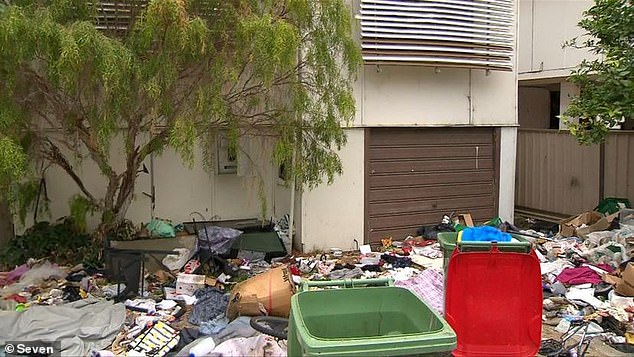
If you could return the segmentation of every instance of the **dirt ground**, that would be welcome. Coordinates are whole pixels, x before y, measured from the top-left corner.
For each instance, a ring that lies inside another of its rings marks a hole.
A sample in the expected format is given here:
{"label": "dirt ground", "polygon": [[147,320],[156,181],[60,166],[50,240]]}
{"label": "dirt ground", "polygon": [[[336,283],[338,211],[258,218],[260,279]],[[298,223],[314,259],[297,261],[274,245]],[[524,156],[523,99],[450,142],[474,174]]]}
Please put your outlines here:
{"label": "dirt ground", "polygon": [[[590,345],[586,354],[587,357],[610,357],[631,356],[630,354],[619,352],[603,342],[598,338],[596,338],[591,341]],[[555,330],[554,326],[543,324],[542,333],[542,339],[559,339],[562,334]],[[578,338],[574,337],[569,340],[569,345],[572,345],[574,340],[578,342]]]}

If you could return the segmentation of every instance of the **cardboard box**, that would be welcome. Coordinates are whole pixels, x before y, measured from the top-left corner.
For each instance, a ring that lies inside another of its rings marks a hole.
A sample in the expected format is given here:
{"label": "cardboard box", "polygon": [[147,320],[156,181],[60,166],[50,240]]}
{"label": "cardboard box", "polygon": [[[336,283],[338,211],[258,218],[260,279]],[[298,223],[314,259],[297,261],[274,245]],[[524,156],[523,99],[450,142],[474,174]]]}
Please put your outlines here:
{"label": "cardboard box", "polygon": [[293,282],[291,274],[287,266],[282,266],[258,275],[236,285],[232,290],[227,308],[227,317],[231,320],[238,316],[255,316],[265,314],[273,316],[288,317],[290,312],[291,298],[295,291],[295,286]]}
{"label": "cardboard box", "polygon": [[615,292],[621,295],[630,297],[634,297],[634,263],[629,262],[623,272],[622,272],[620,281],[617,282],[615,286]]}
{"label": "cardboard box", "polygon": [[458,214],[457,217],[458,219],[458,223],[464,226],[470,227],[474,227],[474,223],[472,217],[470,213],[466,213],[464,214]]}
{"label": "cardboard box", "polygon": [[577,236],[586,239],[588,234],[597,231],[602,231],[608,229],[610,225],[610,221],[600,213],[595,211],[589,211],[576,216],[565,219],[560,222],[559,234],[564,237],[568,237]]}
{"label": "cardboard box", "polygon": [[193,295],[196,290],[205,286],[205,282],[206,276],[202,275],[190,274],[181,273],[177,275],[176,286],[176,294],[189,295],[189,296]]}

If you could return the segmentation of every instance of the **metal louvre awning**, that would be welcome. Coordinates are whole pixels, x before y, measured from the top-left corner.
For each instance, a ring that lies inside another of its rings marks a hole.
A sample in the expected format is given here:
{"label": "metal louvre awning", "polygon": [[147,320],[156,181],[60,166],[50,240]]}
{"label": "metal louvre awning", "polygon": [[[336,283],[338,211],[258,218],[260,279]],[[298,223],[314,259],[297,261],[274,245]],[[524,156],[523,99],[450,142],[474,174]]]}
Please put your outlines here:
{"label": "metal louvre awning", "polygon": [[394,64],[480,68],[509,71],[513,69],[515,30],[514,20],[515,0],[361,0],[360,10],[356,18],[360,20],[363,58],[366,64],[378,64],[385,63]]}
{"label": "metal louvre awning", "polygon": [[124,32],[130,29],[130,27],[138,13],[145,9],[148,3],[148,0],[129,0],[125,1],[117,0],[97,0],[90,2],[97,7],[96,8],[97,13],[95,19],[95,27],[99,30],[105,31]]}

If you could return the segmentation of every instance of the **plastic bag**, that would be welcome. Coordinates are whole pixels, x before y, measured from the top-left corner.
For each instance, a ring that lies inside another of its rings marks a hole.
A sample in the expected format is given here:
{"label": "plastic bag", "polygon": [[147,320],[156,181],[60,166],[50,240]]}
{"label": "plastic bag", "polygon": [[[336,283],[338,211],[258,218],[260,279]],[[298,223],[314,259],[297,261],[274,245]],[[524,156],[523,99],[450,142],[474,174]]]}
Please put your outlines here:
{"label": "plastic bag", "polygon": [[191,251],[186,248],[175,248],[174,250],[179,254],[170,254],[164,257],[162,263],[171,270],[179,270],[186,264],[189,259],[191,255]]}
{"label": "plastic bag", "polygon": [[157,237],[167,238],[168,237],[175,237],[176,235],[175,229],[171,221],[167,220],[158,219],[154,218],[146,226],[147,229],[150,236]]}
{"label": "plastic bag", "polygon": [[198,231],[198,249],[201,251],[208,250],[217,254],[226,254],[230,249],[234,242],[243,232],[232,228],[212,226],[208,226]]}

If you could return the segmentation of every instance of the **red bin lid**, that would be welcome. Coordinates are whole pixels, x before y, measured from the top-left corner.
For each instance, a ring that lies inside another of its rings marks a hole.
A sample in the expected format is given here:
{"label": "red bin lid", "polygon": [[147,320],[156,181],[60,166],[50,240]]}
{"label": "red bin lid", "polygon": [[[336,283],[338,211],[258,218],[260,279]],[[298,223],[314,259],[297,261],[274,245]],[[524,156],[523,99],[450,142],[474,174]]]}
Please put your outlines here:
{"label": "red bin lid", "polygon": [[495,246],[489,252],[462,252],[455,250],[450,259],[446,280],[445,318],[457,334],[457,346],[453,356],[535,356],[539,349],[541,338],[542,293],[540,264],[533,250],[530,254],[507,252],[501,252]]}

